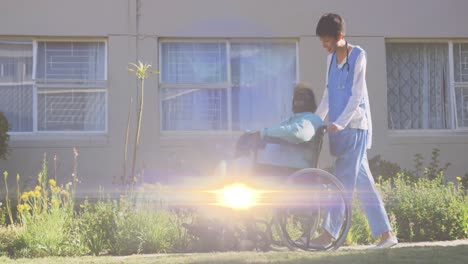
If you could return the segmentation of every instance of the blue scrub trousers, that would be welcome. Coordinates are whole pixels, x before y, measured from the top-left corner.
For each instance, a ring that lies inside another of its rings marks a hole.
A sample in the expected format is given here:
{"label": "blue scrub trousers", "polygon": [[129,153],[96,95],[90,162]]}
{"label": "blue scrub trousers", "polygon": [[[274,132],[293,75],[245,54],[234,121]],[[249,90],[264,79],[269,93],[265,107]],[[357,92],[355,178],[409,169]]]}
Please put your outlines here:
{"label": "blue scrub trousers", "polygon": [[[334,165],[334,175],[340,180],[344,187],[346,193],[345,197],[351,204],[354,191],[356,189],[362,208],[366,215],[374,239],[387,231],[391,231],[389,220],[381,198],[375,185],[374,180],[369,168],[367,153],[367,130],[348,128],[336,133],[329,133],[330,141],[330,150],[337,158]],[[322,228],[328,232],[332,237],[337,238],[341,228],[344,216],[344,206],[341,199],[337,203],[331,202],[327,208],[325,217]]]}

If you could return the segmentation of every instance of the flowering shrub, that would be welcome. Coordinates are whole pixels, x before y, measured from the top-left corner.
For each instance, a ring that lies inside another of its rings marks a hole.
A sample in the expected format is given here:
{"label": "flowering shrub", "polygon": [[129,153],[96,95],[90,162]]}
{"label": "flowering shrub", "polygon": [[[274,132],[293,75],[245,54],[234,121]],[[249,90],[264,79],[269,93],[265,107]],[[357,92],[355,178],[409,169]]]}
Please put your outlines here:
{"label": "flowering shrub", "polygon": [[109,199],[105,200],[100,200],[94,203],[85,202],[82,206],[83,211],[80,217],[80,230],[83,235],[83,239],[86,245],[94,255],[98,255],[104,251],[113,255],[124,255],[144,253],[156,253],[175,252],[181,250],[178,245],[183,244],[186,238],[180,233],[181,227],[178,221],[177,215],[171,212],[163,210],[157,210],[139,209],[131,205],[129,196],[122,196],[119,201]]}
{"label": "flowering shrub", "polygon": [[417,182],[410,184],[404,180],[402,175],[398,175],[397,177],[390,181],[383,182],[381,188],[384,195],[384,200],[388,213],[396,216],[399,238],[404,241],[426,241],[459,239],[468,237],[468,198],[463,187],[460,183],[444,183],[442,174],[433,180],[424,178],[420,178]]}
{"label": "flowering shrub", "polygon": [[47,166],[47,158],[45,154],[44,157],[42,171],[38,174],[37,183],[33,190],[23,192],[19,198],[17,208],[19,223],[24,229],[20,236],[25,243],[25,248],[21,255],[27,257],[59,256],[82,255],[85,251],[84,245],[80,239],[80,233],[78,227],[78,223],[74,213],[72,195],[73,195],[72,182],[59,186],[54,178],[49,180]]}
{"label": "flowering shrub", "polygon": [[[0,207],[0,254],[16,257],[68,256],[92,254],[97,255],[103,254],[122,255],[143,253],[184,252],[190,251],[190,237],[182,226],[184,221],[195,216],[174,213],[163,208],[163,202],[160,196],[150,197],[148,201],[134,193],[124,195],[119,199],[101,199],[93,203],[86,201],[80,205],[80,210],[75,210],[74,201],[76,186],[79,181],[77,170],[78,150],[74,149],[74,168],[69,183],[62,184],[49,177],[46,156],[44,158],[42,170],[38,175],[36,185],[31,189],[19,193],[19,175],[17,179],[18,204],[15,216],[8,198],[8,186],[5,186],[7,200]],[[444,181],[444,171],[433,161],[431,169],[424,169],[420,179],[400,171],[393,177],[378,181],[377,186],[381,193],[386,206],[392,228],[401,241],[451,240],[468,237],[468,198],[463,184],[464,178],[458,176],[455,183]],[[375,243],[364,215],[355,199],[353,206],[352,226],[347,239],[347,244],[366,244]],[[380,164],[385,164],[386,168],[395,168],[380,160]],[[5,184],[9,174],[5,171],[4,176]],[[158,190],[151,190],[151,194],[159,194]],[[435,171],[439,171],[436,177],[431,176]]]}
{"label": "flowering shrub", "polygon": [[[371,173],[378,177],[376,185],[381,192],[393,230],[401,241],[424,241],[460,239],[468,237],[468,198],[466,190],[468,183],[468,173],[463,177],[457,176],[454,182],[446,182],[444,174],[450,163],[446,163],[442,166],[439,159],[440,151],[436,148],[431,151],[431,158],[428,166],[424,168],[424,157],[420,154],[414,155],[414,170],[402,170],[397,164],[386,161],[377,156],[370,160]],[[366,219],[357,202],[353,206],[353,216],[350,234],[347,240],[347,244],[365,244],[372,243],[370,232]]]}

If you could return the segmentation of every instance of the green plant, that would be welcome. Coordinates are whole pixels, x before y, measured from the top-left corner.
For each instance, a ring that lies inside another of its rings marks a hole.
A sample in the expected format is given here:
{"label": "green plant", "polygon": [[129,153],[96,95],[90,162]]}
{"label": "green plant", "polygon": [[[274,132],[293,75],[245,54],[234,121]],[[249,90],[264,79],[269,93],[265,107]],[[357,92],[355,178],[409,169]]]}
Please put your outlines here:
{"label": "green plant", "polygon": [[92,254],[97,256],[102,252],[106,250],[109,251],[111,247],[112,241],[115,241],[115,235],[117,232],[117,222],[118,206],[116,202],[111,200],[105,201],[100,200],[94,204],[90,204],[87,199],[80,207],[84,209],[80,217],[80,228],[83,240],[86,245]]}
{"label": "green plant", "polygon": [[132,63],[128,64],[130,65],[128,69],[130,72],[134,72],[138,80],[138,86],[140,89],[139,96],[140,94],[139,107],[137,114],[137,121],[135,137],[134,146],[131,174],[131,179],[127,182],[133,186],[137,179],[135,173],[135,169],[137,157],[137,152],[140,140],[140,135],[142,120],[144,100],[144,88],[145,80],[149,75],[151,73],[159,74],[159,71],[152,71],[148,70],[153,66],[150,64],[143,63],[140,61],[138,61],[138,64]]}
{"label": "green plant", "polygon": [[[119,215],[118,224],[118,231],[116,235],[116,238],[113,242],[112,247],[113,251],[110,253],[117,255],[124,255],[144,253],[153,253],[157,251],[158,247],[151,248],[151,241],[148,241],[148,231],[151,231],[146,224],[148,220],[155,220],[152,215],[145,212],[123,212]],[[153,222],[155,225],[157,222]]]}
{"label": "green plant", "polygon": [[122,196],[118,201],[108,198],[105,200],[100,200],[93,204],[86,201],[82,206],[83,211],[80,217],[80,229],[82,233],[84,241],[92,254],[97,255],[107,252],[113,255],[124,255],[144,253],[154,253],[175,252],[180,250],[180,245],[184,245],[187,237],[180,234],[181,227],[175,214],[165,210],[152,210],[147,207],[137,209],[132,205],[128,196]]}
{"label": "green plant", "polygon": [[464,173],[466,174],[462,177],[458,176],[456,178],[457,181],[461,183],[465,190],[468,190],[468,173]]}
{"label": "green plant", "polygon": [[443,175],[451,164],[447,163],[442,166],[439,159],[440,155],[440,149],[436,148],[433,148],[431,154],[431,159],[429,165],[426,167],[424,167],[424,159],[423,155],[418,153],[414,155],[414,166],[413,170],[404,170],[404,176],[409,180],[414,181],[419,178],[424,177],[433,180],[437,178],[441,172]]}
{"label": "green plant", "polygon": [[8,176],[8,172],[6,171],[4,171],[4,179],[6,194],[5,198],[6,206],[6,211],[10,221],[10,224],[14,224],[13,217],[11,209],[11,202],[9,194],[8,184],[7,180]]}
{"label": "green plant", "polygon": [[159,253],[174,252],[176,245],[182,244],[179,231],[181,227],[177,223],[177,219],[175,215],[169,211],[158,209],[151,210],[149,207],[136,208],[130,204],[128,197],[121,197],[119,204],[119,210],[116,216],[117,221],[117,230],[114,238],[111,242],[111,253],[117,255],[123,255],[145,253]]}
{"label": "green plant", "polygon": [[444,183],[442,171],[435,179],[421,178],[414,182],[408,182],[402,173],[391,180],[382,182],[382,187],[383,195],[387,211],[391,216],[395,214],[399,238],[404,241],[426,241],[459,239],[468,237],[468,199],[463,188],[460,184],[456,185],[452,182]]}
{"label": "green plant", "polygon": [[[133,97],[130,97],[129,109],[128,110],[127,124],[125,133],[124,152],[123,171],[123,173],[120,179],[120,184],[124,186],[127,180],[127,172],[128,152],[128,145],[130,129],[131,113],[131,111],[133,103]],[[114,184],[117,183],[116,176],[114,176]]]}
{"label": "green plant", "polygon": [[85,248],[80,238],[79,226],[75,217],[72,198],[74,191],[70,191],[72,183],[59,186],[54,179],[49,179],[47,163],[47,155],[44,154],[42,169],[37,178],[37,183],[33,190],[22,193],[18,202],[17,208],[20,224],[24,231],[21,234],[21,240],[25,242],[25,247],[20,254],[21,256],[30,257],[59,256],[82,255]]}
{"label": "green plant", "polygon": [[359,245],[370,244],[374,242],[374,240],[372,237],[369,225],[366,218],[365,214],[362,210],[356,196],[353,200],[353,206],[352,213],[351,226],[348,235],[346,239],[346,245]]}
{"label": "green plant", "polygon": [[441,166],[439,158],[440,156],[440,150],[437,148],[433,148],[431,156],[431,162],[430,162],[428,167],[424,171],[424,176],[429,179],[432,180],[436,179],[439,175],[441,173],[445,173],[448,168],[451,164],[447,163],[442,166]]}
{"label": "green plant", "polygon": [[382,159],[380,155],[378,155],[369,160],[369,166],[372,173],[375,179],[382,178],[380,179],[386,180],[393,177],[398,173],[401,172],[401,168],[398,164],[390,162],[386,160]]}
{"label": "green plant", "polygon": [[13,225],[8,226],[4,226],[0,225],[0,256],[6,256],[13,257],[17,256],[20,251],[26,247],[25,241],[21,239],[21,235],[23,231],[23,229]]}
{"label": "green plant", "polygon": [[5,159],[8,157],[10,150],[9,145],[8,147],[9,136],[8,132],[10,128],[8,121],[5,116],[1,111],[0,114],[0,159]]}
{"label": "green plant", "polygon": [[442,166],[439,159],[440,155],[440,150],[437,148],[433,148],[431,154],[431,158],[430,162],[427,167],[424,166],[425,160],[423,155],[419,153],[415,154],[413,160],[414,164],[412,169],[402,169],[398,164],[382,159],[380,155],[378,155],[369,160],[369,165],[370,169],[374,176],[376,180],[380,178],[383,180],[387,180],[395,177],[398,175],[399,178],[404,178],[405,181],[410,182],[416,182],[419,178],[423,177],[427,178],[431,180],[435,179],[441,173],[445,173],[451,164],[447,163]]}
{"label": "green plant", "polygon": [[0,226],[2,226],[6,224],[6,221],[5,223],[7,213],[5,207],[4,209],[3,204],[4,203],[0,202]]}
{"label": "green plant", "polygon": [[21,235],[28,249],[26,257],[64,256],[73,256],[85,254],[85,248],[80,237],[78,226],[73,216],[70,212],[57,208],[53,208],[47,213],[43,213],[34,217],[24,217],[23,220],[24,231]]}

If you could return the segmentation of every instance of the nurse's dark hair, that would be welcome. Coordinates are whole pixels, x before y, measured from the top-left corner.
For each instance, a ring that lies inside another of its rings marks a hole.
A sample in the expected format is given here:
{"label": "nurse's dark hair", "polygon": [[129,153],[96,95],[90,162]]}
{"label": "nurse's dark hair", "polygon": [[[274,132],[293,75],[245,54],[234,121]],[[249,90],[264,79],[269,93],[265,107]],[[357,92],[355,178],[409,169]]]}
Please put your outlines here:
{"label": "nurse's dark hair", "polygon": [[317,107],[315,97],[315,95],[313,91],[307,83],[301,82],[296,85],[294,89],[293,103],[293,112],[296,113],[306,112],[310,112],[314,113],[316,111]]}
{"label": "nurse's dark hair", "polygon": [[345,34],[345,21],[340,15],[332,13],[325,13],[320,18],[316,28],[316,35],[320,37],[332,37],[337,38],[340,33]]}

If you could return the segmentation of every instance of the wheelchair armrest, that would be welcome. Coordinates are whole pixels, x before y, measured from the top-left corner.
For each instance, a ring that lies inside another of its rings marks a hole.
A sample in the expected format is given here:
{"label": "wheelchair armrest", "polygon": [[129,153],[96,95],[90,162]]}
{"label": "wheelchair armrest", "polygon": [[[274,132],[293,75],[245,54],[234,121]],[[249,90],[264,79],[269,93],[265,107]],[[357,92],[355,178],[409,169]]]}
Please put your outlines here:
{"label": "wheelchair armrest", "polygon": [[284,145],[293,144],[285,140],[279,138],[267,136],[264,136],[262,140],[262,145],[267,144],[275,144]]}

